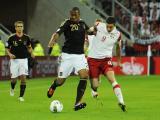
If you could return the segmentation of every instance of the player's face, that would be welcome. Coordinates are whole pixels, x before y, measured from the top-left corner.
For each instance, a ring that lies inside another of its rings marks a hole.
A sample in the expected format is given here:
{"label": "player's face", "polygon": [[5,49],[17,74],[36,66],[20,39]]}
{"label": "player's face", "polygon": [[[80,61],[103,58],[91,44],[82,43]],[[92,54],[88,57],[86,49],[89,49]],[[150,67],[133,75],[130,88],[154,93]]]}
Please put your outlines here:
{"label": "player's face", "polygon": [[24,28],[23,24],[21,23],[17,23],[15,27],[16,32],[23,32]]}
{"label": "player's face", "polygon": [[114,27],[114,24],[107,24],[107,31],[110,32],[114,29],[115,25]]}
{"label": "player's face", "polygon": [[73,21],[79,21],[80,17],[80,15],[79,11],[70,11],[70,19]]}

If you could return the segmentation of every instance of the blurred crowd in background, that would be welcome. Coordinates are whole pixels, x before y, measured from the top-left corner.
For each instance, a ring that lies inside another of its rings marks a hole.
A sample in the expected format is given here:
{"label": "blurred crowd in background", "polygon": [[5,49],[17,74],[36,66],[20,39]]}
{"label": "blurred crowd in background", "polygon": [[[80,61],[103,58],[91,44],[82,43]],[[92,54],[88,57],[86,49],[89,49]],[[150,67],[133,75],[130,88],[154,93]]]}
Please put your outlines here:
{"label": "blurred crowd in background", "polygon": [[[159,2],[155,0],[117,0],[133,13],[134,16],[131,17],[133,17],[134,27],[134,36],[136,37],[140,37],[144,38],[156,35],[160,35],[160,2]],[[131,16],[126,13],[120,6],[116,5],[115,6],[115,14],[117,21],[123,25],[123,26],[129,30],[130,30],[130,18]],[[102,8],[108,15],[111,15],[112,11],[112,0],[95,0],[95,4]]]}
{"label": "blurred crowd in background", "polygon": [[[115,4],[114,15],[116,18],[117,22],[130,32],[131,28],[131,19],[133,23],[133,28],[132,39],[133,37],[134,41],[139,40],[145,41],[140,43],[144,43],[138,46],[139,45],[134,45],[131,41],[127,41],[124,43],[125,47],[125,54],[128,56],[133,56],[131,55],[140,56],[146,56],[147,54],[147,43],[145,47],[145,42],[149,41],[153,41],[152,50],[153,55],[159,56],[160,54],[160,43],[159,45],[160,39],[160,1],[158,0],[117,0],[120,4]],[[94,0],[94,4],[100,8],[106,13],[109,15],[113,15],[112,7],[113,1],[111,0]],[[121,6],[122,4],[123,6],[129,10],[132,14],[130,14]],[[149,42],[150,44],[152,43],[150,42]],[[156,47],[155,45],[156,43]]]}

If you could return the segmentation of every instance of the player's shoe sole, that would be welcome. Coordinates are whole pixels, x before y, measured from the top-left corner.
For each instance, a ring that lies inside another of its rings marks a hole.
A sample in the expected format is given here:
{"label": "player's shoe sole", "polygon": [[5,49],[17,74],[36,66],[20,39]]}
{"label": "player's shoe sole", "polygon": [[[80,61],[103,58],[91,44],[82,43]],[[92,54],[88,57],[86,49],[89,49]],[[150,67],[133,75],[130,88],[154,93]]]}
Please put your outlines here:
{"label": "player's shoe sole", "polygon": [[85,108],[87,104],[85,103],[80,103],[80,104],[75,106],[74,109],[76,111],[80,110]]}
{"label": "player's shoe sole", "polygon": [[124,112],[128,111],[126,109],[126,105],[120,103],[118,104],[122,111]]}
{"label": "player's shoe sole", "polygon": [[50,99],[53,95],[54,91],[52,88],[49,88],[47,92],[48,99],[49,97]]}

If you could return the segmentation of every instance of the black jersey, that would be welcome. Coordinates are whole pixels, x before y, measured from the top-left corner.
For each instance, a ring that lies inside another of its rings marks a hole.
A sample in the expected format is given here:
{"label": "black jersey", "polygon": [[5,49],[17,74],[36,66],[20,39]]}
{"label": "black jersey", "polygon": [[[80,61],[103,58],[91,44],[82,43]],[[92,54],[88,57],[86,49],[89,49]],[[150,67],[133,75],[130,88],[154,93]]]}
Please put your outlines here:
{"label": "black jersey", "polygon": [[6,43],[6,48],[10,49],[10,52],[17,57],[15,58],[17,59],[28,58],[28,51],[27,47],[31,45],[31,42],[30,37],[24,34],[22,37],[19,37],[15,34],[13,34],[13,35],[9,37],[8,41]]}
{"label": "black jersey", "polygon": [[84,54],[84,48],[85,34],[86,32],[89,28],[83,20],[78,21],[80,22],[75,22],[68,19],[63,23],[62,24],[59,28],[56,33],[58,33],[60,35],[62,33],[64,33],[65,39],[64,45],[62,49],[62,53],[63,52],[71,54]]}

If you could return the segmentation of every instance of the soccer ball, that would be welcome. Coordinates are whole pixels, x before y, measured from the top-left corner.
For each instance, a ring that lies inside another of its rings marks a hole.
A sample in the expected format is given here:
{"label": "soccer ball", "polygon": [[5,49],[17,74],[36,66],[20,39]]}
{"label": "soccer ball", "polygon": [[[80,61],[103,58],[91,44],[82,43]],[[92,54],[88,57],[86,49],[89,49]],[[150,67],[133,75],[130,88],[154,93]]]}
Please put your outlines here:
{"label": "soccer ball", "polygon": [[63,104],[58,100],[53,100],[50,105],[50,111],[53,112],[61,112],[63,109]]}

